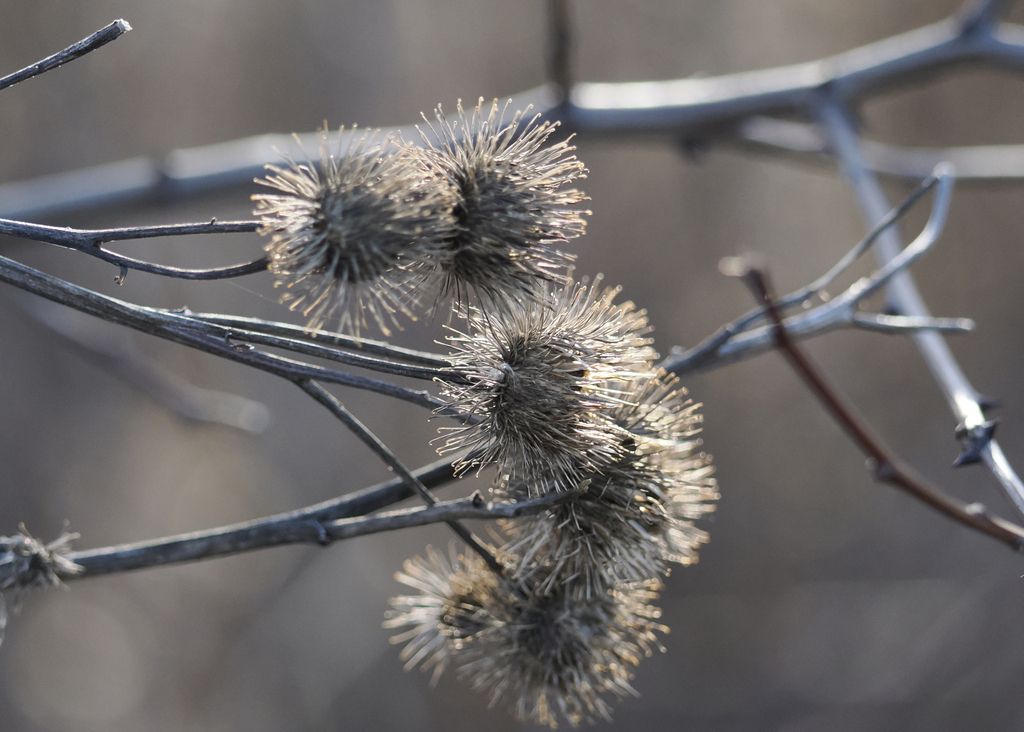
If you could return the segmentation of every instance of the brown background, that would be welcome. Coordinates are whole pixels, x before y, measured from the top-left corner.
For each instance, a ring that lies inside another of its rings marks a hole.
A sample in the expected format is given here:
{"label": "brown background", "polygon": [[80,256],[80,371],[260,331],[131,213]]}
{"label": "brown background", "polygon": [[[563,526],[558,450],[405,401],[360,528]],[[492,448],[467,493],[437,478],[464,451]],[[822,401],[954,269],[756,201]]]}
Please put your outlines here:
{"label": "brown background", "polygon": [[[667,652],[642,663],[634,684],[643,696],[618,703],[612,730],[901,730],[1024,729],[1021,692],[1024,675],[1024,563],[1002,546],[955,526],[868,478],[861,458],[774,354],[686,379],[706,415],[706,446],[715,456],[723,496],[699,565],[673,573],[663,600]],[[405,674],[380,622],[403,559],[450,538],[436,527],[319,549],[285,548],[195,565],[92,580],[26,598],[0,652],[0,727],[6,730],[514,730],[518,725],[450,675],[433,691],[422,673]],[[266,132],[310,131],[321,124],[406,124],[437,104],[514,94],[544,80],[543,3],[451,0],[135,2],[0,2],[0,73],[16,70],[123,16],[136,28],[106,49],[0,94],[0,178],[8,181]],[[195,383],[261,400],[273,410],[272,427],[258,438],[217,427],[188,425],[72,352],[14,307],[25,300],[6,288],[0,325],[0,534],[14,533],[22,520],[38,536],[53,538],[67,519],[85,548],[204,528],[309,504],[387,478],[386,470],[318,406],[287,383],[149,338],[129,336],[146,353]],[[750,306],[749,295],[716,272],[720,257],[747,250],[764,253],[781,290],[801,286],[824,271],[863,234],[857,208],[844,182],[832,173],[715,150],[695,166],[665,144],[579,140],[594,216],[576,250],[581,274],[602,272],[651,313],[660,349],[692,344]],[[625,81],[741,71],[818,58],[943,18],[958,6],[952,1],[719,0],[715,2],[589,1],[575,6],[578,74],[587,81]],[[1023,189],[992,186],[957,190],[945,237],[915,272],[935,314],[976,318],[978,331],[952,344],[975,386],[1002,401],[1000,437],[1012,463],[1024,468],[1024,386],[1021,375]],[[810,346],[832,377],[915,466],[965,500],[980,500],[1006,515],[1011,511],[980,467],[952,472],[954,421],[910,342],[899,338],[840,331]],[[1019,77],[975,70],[874,101],[864,111],[868,134],[888,141],[926,145],[1021,142],[1024,90]],[[113,268],[43,245],[4,239],[3,253],[89,287],[136,302],[285,319],[264,275],[234,284],[167,281],[134,272],[117,288]],[[102,226],[250,217],[249,188],[182,204],[104,209],[49,221],[66,225]],[[358,393],[338,394],[413,466],[431,460],[434,429],[422,411]],[[182,267],[251,260],[260,250],[257,236],[131,243],[121,250]],[[71,313],[68,322],[117,340],[119,330]],[[436,328],[408,328],[402,342],[428,347]],[[916,211],[904,231],[913,236],[925,213]]]}

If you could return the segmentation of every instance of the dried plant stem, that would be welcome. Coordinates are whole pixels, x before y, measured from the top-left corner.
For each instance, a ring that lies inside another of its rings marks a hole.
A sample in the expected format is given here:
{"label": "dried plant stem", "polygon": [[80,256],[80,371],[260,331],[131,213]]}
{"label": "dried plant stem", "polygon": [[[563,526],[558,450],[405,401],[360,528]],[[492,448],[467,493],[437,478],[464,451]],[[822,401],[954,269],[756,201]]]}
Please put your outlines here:
{"label": "dried plant stem", "polygon": [[[869,277],[859,280],[839,295],[829,298],[814,308],[802,311],[786,320],[787,331],[794,337],[805,338],[844,326],[851,326],[903,333],[930,330],[968,331],[974,326],[968,319],[933,318],[927,315],[909,316],[880,316],[857,312],[857,306],[906,269],[936,243],[943,229],[951,199],[953,175],[948,165],[939,165],[928,179],[900,206],[888,212],[869,234],[824,275],[806,287],[782,298],[776,304],[777,311],[803,304],[816,295],[823,295],[825,289],[899,219],[919,197],[934,186],[936,191],[929,219],[919,236],[895,258]],[[771,327],[752,327],[766,317],[764,308],[756,308],[721,328],[694,348],[672,354],[660,364],[661,368],[678,375],[691,371],[707,369],[764,352],[772,348],[775,339]]]}
{"label": "dried plant stem", "polygon": [[1024,552],[1024,528],[989,514],[983,505],[976,503],[964,504],[946,496],[929,484],[892,452],[867,424],[837,392],[791,338],[779,312],[774,304],[768,282],[764,273],[745,264],[730,263],[731,273],[742,278],[765,309],[774,326],[776,343],[786,359],[836,421],[871,461],[875,480],[895,486],[955,521],[991,537],[1020,552]]}
{"label": "dried plant stem", "polygon": [[[306,379],[296,380],[296,385],[329,410],[392,469],[429,506],[437,505],[437,500],[416,476],[405,467],[389,447],[356,418],[335,396],[313,381]],[[502,566],[495,558],[471,532],[455,519],[445,521],[449,526],[461,539],[484,559],[493,571],[499,574],[505,573]]]}
{"label": "dried plant stem", "polygon": [[569,0],[548,0],[547,5],[548,23],[547,76],[559,93],[559,103],[566,99],[572,86],[571,54],[572,50],[572,32]]}
{"label": "dried plant stem", "polygon": [[131,30],[131,26],[124,20],[118,19],[95,33],[59,52],[41,60],[21,70],[0,79],[0,90],[56,68],[103,46]]}
{"label": "dried plant stem", "polygon": [[364,389],[413,403],[444,415],[457,417],[445,402],[424,391],[411,390],[382,381],[298,361],[257,350],[247,344],[235,342],[232,329],[188,318],[188,312],[172,312],[135,305],[91,291],[0,256],[0,281],[108,321],[122,325],[218,356],[294,381],[306,378]]}
{"label": "dried plant stem", "polygon": [[354,350],[360,353],[383,356],[393,361],[400,361],[417,365],[445,369],[451,366],[449,358],[438,354],[396,346],[386,342],[351,336],[329,331],[315,330],[289,324],[248,317],[209,313],[189,313],[192,319],[246,331],[278,336],[299,341],[312,342],[321,345]]}
{"label": "dried plant stem", "polygon": [[184,235],[255,232],[259,226],[258,222],[219,222],[215,220],[208,223],[88,230],[49,226],[5,219],[0,219],[0,233],[21,238],[52,244],[76,250],[120,267],[123,272],[130,269],[179,279],[198,280],[214,280],[238,277],[265,271],[268,265],[268,259],[263,257],[248,263],[221,268],[198,270],[190,270],[154,264],[104,250],[101,246],[107,242]]}
{"label": "dried plant stem", "polygon": [[63,557],[83,568],[80,572],[60,577],[69,580],[230,555],[281,545],[301,543],[327,545],[337,541],[365,535],[445,522],[450,524],[461,519],[494,520],[538,513],[568,499],[572,493],[553,494],[516,503],[489,503],[476,493],[470,497],[431,505],[386,512],[374,515],[325,521],[299,512],[296,516],[285,515],[212,529],[130,544],[66,553]]}

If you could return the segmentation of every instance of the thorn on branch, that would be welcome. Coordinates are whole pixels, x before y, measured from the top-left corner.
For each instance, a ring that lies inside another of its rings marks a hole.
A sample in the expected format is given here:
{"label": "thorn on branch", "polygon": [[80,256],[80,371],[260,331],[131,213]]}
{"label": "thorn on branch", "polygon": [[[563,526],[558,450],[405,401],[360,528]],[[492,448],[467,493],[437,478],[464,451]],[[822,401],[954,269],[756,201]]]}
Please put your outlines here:
{"label": "thorn on branch", "polygon": [[986,413],[992,409],[998,408],[1001,404],[999,400],[991,397],[979,396],[977,402],[983,413]]}
{"label": "thorn on branch", "polygon": [[983,452],[993,438],[995,430],[998,425],[998,420],[990,420],[969,429],[964,422],[957,425],[955,434],[962,447],[962,452],[953,463],[953,467],[960,467],[981,461]]}

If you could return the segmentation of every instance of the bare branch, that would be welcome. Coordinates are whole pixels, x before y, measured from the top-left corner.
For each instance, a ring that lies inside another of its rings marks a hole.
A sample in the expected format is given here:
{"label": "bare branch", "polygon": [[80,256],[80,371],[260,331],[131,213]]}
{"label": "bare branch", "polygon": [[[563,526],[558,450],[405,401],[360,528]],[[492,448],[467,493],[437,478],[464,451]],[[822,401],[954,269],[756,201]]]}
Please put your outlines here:
{"label": "bare branch", "polygon": [[[298,380],[296,385],[328,409],[396,473],[429,506],[435,505],[438,501],[423,484],[409,471],[388,446],[354,416],[339,400],[316,383],[309,380]],[[496,573],[503,574],[503,568],[495,558],[473,534],[456,520],[445,521],[453,531],[469,546],[480,555]]]}
{"label": "bare branch", "polygon": [[827,58],[791,66],[714,77],[678,79],[669,81],[614,83],[582,83],[575,86],[569,101],[558,113],[570,130],[623,137],[658,133],[676,136],[717,136],[742,119],[758,115],[782,116],[813,111],[819,91],[827,88],[834,97],[851,107],[867,97],[894,87],[904,88],[947,69],[970,63],[1017,69],[1024,67],[1024,28],[1007,24],[964,28],[956,17]]}
{"label": "bare branch", "polygon": [[998,17],[1013,0],[969,0],[958,14],[962,29],[964,33],[976,32],[980,29],[986,30],[998,21]]}
{"label": "bare branch", "polygon": [[321,330],[312,330],[308,328],[254,318],[219,314],[197,313],[189,312],[189,316],[196,320],[225,326],[236,330],[274,335],[295,340],[313,342],[323,345],[343,348],[403,361],[423,366],[445,369],[450,367],[450,361],[443,355],[396,346],[390,343]]}
{"label": "bare branch", "polygon": [[239,342],[280,348],[310,356],[322,358],[387,374],[430,380],[441,378],[458,383],[464,383],[464,377],[447,369],[410,365],[352,353],[299,339],[275,336],[253,331],[231,328],[232,339]]}
{"label": "bare branch", "polygon": [[[866,166],[853,123],[845,109],[834,101],[825,99],[820,108],[821,122],[830,134],[833,146],[843,163],[844,171],[856,193],[865,219],[871,225],[882,218],[890,206],[874,174]],[[964,429],[969,431],[986,423],[980,396],[967,379],[941,335],[933,331],[920,331],[912,336],[926,363],[945,394],[948,402]],[[1010,466],[996,441],[990,439],[979,453],[994,475],[1020,516],[1024,518],[1024,484]],[[930,314],[909,273],[901,272],[894,275],[887,286],[887,296],[900,315],[928,318]],[[900,240],[898,232],[891,228],[884,231],[875,244],[876,259],[885,267],[900,257]]]}
{"label": "bare branch", "polygon": [[[1024,27],[991,21],[986,9],[983,23],[968,24],[959,16],[827,58],[796,65],[714,77],[648,82],[575,84],[566,100],[556,82],[523,92],[513,99],[513,108],[532,107],[543,115],[561,120],[569,131],[622,138],[659,134],[671,139],[722,139],[726,142],[753,136],[745,120],[762,116],[813,116],[822,88],[850,106],[889,88],[908,85],[968,63],[1018,70],[1024,68]],[[288,155],[299,160],[318,147],[315,132],[293,137],[286,135],[261,135],[209,146],[174,151],[161,161],[139,158],[31,181],[0,185],[0,214],[6,216],[64,212],[101,202],[128,201],[155,195],[171,198],[227,186],[246,184],[261,174],[265,165]],[[1024,179],[1024,169],[1011,160],[996,160],[982,147],[954,161],[965,177]],[[911,152],[890,163],[894,174],[920,179],[941,160],[922,150],[923,159],[912,158]],[[772,142],[771,146],[817,154],[821,148],[802,134],[803,142],[795,144]],[[420,140],[413,124],[384,130],[414,142]],[[880,165],[897,154],[898,148],[880,148]]]}
{"label": "bare branch", "polygon": [[975,325],[973,320],[966,318],[928,318],[866,313],[854,313],[852,317],[852,324],[857,327],[875,332],[904,334],[916,331],[930,330],[954,333],[964,333],[972,331]]}
{"label": "bare branch", "polygon": [[[928,222],[917,238],[895,259],[870,276],[857,281],[841,294],[786,320],[787,331],[794,337],[806,338],[845,326],[872,327],[885,332],[903,332],[921,329],[969,330],[974,325],[966,319],[944,321],[928,318],[894,321],[859,313],[857,307],[899,272],[907,268],[934,245],[943,230],[951,199],[953,176],[950,166],[940,165],[900,206],[888,212],[858,244],[824,275],[808,286],[788,295],[777,303],[778,309],[801,305],[824,290],[906,212],[927,191],[936,186],[936,192]],[[774,344],[773,327],[751,328],[766,315],[764,308],[757,308],[723,327],[692,350],[675,352],[661,363],[660,367],[677,375],[696,370],[703,370],[757,355],[771,349]]]}
{"label": "bare branch", "polygon": [[[324,521],[313,518],[274,519],[260,520],[148,541],[74,552],[64,552],[59,555],[60,564],[53,567],[54,575],[65,581],[176,563],[190,562],[288,544],[307,543],[325,546],[337,541],[370,534],[467,519],[490,520],[536,514],[571,498],[575,493],[566,491],[514,503],[485,502],[478,492],[467,498],[382,513],[371,516]],[[26,578],[26,563],[0,553],[0,587],[13,586]],[[0,549],[6,542],[18,544],[24,537],[0,537]]]}
{"label": "bare branch", "polygon": [[424,391],[411,390],[385,382],[297,361],[260,351],[247,344],[234,341],[232,329],[189,318],[187,311],[174,312],[143,307],[99,294],[0,256],[0,280],[30,292],[97,317],[243,364],[293,381],[311,379],[368,390],[425,407],[445,416],[462,417],[443,401]]}
{"label": "bare branch", "polygon": [[557,103],[563,102],[567,97],[572,85],[571,54],[572,50],[572,32],[570,18],[570,9],[568,0],[547,0],[548,10],[548,79],[558,93]]}
{"label": "bare branch", "polygon": [[946,496],[929,484],[899,459],[841,397],[791,338],[779,312],[775,307],[767,280],[763,273],[743,262],[732,260],[727,265],[732,274],[742,278],[766,309],[771,319],[778,348],[830,414],[871,461],[874,477],[877,481],[891,484],[957,522],[991,537],[1019,552],[1024,552],[1024,528],[990,515],[981,504],[963,504]]}
{"label": "bare branch", "polygon": [[[958,183],[1004,182],[1017,183],[1024,178],[1024,145],[997,145],[939,148],[910,148],[871,141],[862,141],[862,150],[868,167],[880,175],[903,180],[916,181],[926,177],[940,163],[947,162],[955,168]],[[734,138],[722,137],[719,142],[749,151],[783,156],[807,163],[835,167],[837,163],[825,135],[813,124],[757,116],[745,120],[736,127]]]}
{"label": "bare branch", "polygon": [[99,230],[86,230],[56,227],[4,219],[0,219],[0,233],[73,249],[115,265],[125,270],[130,269],[181,279],[196,280],[208,280],[225,279],[266,271],[269,260],[263,257],[248,263],[222,268],[199,270],[189,270],[154,264],[104,250],[101,245],[106,242],[181,235],[250,232],[258,230],[259,222],[218,222],[214,220],[207,224],[182,224],[148,227],[135,227]]}
{"label": "bare branch", "polygon": [[41,60],[21,70],[0,79],[0,90],[56,68],[103,46],[131,30],[131,26],[124,19],[118,19],[95,33],[59,52]]}

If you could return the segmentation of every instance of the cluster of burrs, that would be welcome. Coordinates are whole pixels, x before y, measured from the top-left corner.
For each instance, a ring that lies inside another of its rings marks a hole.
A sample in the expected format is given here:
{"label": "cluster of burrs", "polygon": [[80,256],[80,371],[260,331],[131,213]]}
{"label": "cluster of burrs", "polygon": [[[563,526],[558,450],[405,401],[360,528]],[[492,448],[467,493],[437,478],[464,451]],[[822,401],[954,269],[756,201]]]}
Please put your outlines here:
{"label": "cluster of burrs", "polygon": [[440,452],[455,454],[456,473],[495,469],[494,497],[509,502],[556,494],[565,497],[539,513],[500,522],[490,551],[501,571],[478,554],[436,551],[409,560],[396,578],[419,593],[395,598],[385,626],[398,629],[407,666],[433,670],[435,680],[450,664],[495,702],[507,705],[518,718],[548,725],[610,717],[608,698],[635,694],[630,684],[636,664],[660,645],[657,635],[667,631],[654,604],[672,563],[691,564],[708,536],[693,523],[712,509],[717,492],[709,457],[700,450],[698,408],[673,378],[656,368],[646,312],[616,301],[619,289],[572,279],[569,256],[555,247],[583,233],[582,192],[564,187],[585,171],[566,142],[546,146],[553,125],[521,124],[521,113],[505,125],[496,103],[450,122],[440,114],[423,148],[391,143],[391,151],[359,143],[338,159],[323,148],[320,172],[306,164],[274,169],[267,183],[281,192],[257,197],[273,271],[293,303],[319,324],[340,309],[342,326],[358,329],[369,312],[385,330],[398,313],[411,314],[417,294],[433,279],[441,302],[451,302],[450,378],[441,382],[442,397],[467,418],[465,425],[444,430]]}
{"label": "cluster of burrs", "polygon": [[284,289],[283,299],[306,316],[312,329],[337,319],[342,329],[357,332],[372,318],[385,334],[401,324],[399,315],[414,320],[424,293],[440,289],[439,302],[460,304],[472,297],[489,307],[500,307],[507,300],[534,299],[540,282],[561,282],[572,257],[555,248],[584,233],[584,212],[574,207],[586,198],[580,191],[563,186],[586,173],[567,142],[545,145],[557,124],[524,122],[519,112],[507,124],[496,100],[486,114],[481,102],[469,117],[459,103],[457,122],[448,122],[438,107],[437,121],[419,147],[391,137],[379,142],[376,135],[354,136],[334,155],[326,128],[321,135],[320,164],[290,162],[286,167],[268,166],[272,174],[258,182],[277,191],[254,196],[275,285]]}

